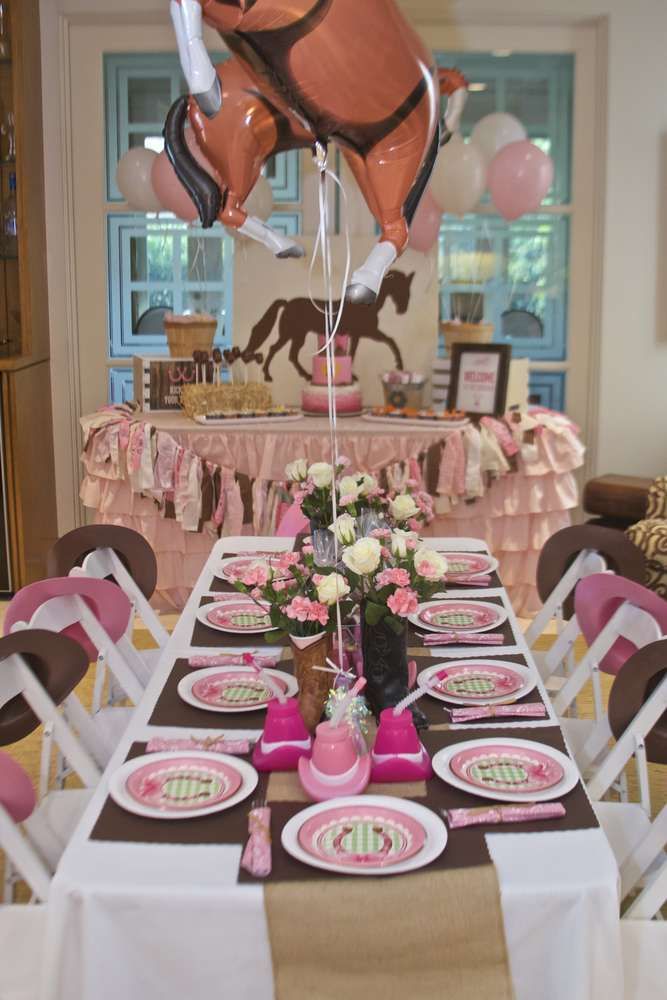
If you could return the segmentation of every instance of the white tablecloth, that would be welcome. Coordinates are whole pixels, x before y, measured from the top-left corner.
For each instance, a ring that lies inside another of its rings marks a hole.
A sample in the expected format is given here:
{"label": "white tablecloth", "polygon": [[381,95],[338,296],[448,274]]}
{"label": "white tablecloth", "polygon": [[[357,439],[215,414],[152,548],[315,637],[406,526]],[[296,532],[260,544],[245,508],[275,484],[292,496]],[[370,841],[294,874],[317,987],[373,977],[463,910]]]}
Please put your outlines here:
{"label": "white tablecloth", "polygon": [[[52,885],[41,1000],[263,1000],[274,997],[271,958],[261,885],[236,885],[242,846],[203,846],[123,844],[92,841],[88,838],[107,795],[108,775],[125,760],[130,745],[153,735],[183,735],[183,730],[160,729],[146,725],[175,659],[189,653],[194,614],[212,581],[212,566],[222,552],[292,548],[290,539],[227,538],[215,546],[128,728],[60,864]],[[486,837],[498,873],[502,908],[516,1000],[621,1000],[623,994],[617,868],[610,848],[600,828],[558,833],[498,833]],[[504,591],[465,591],[466,597],[502,595],[515,631],[516,646],[481,650],[486,656],[520,652],[531,659]],[[447,548],[472,549],[471,539],[446,539]],[[447,959],[443,955],[443,997]],[[460,656],[450,649],[432,653]],[[541,725],[556,725],[553,716]]]}

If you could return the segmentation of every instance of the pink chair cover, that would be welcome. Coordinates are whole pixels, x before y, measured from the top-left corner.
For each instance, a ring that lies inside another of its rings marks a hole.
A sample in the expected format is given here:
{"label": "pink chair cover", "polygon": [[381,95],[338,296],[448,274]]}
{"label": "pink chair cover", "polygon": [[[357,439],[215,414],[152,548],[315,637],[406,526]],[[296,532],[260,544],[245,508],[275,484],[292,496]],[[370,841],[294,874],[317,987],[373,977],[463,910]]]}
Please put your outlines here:
{"label": "pink chair cover", "polygon": [[7,753],[0,751],[0,803],[16,823],[22,822],[32,814],[36,804],[35,792],[31,781],[24,769]]}
{"label": "pink chair cover", "polygon": [[[667,634],[667,601],[638,583],[610,573],[599,573],[585,578],[578,583],[575,592],[575,612],[582,632],[589,647],[622,603],[626,601],[643,610],[653,617],[661,629],[663,634]],[[637,651],[637,646],[628,639],[619,637],[600,663],[600,669],[607,673],[616,675],[629,657]]]}
{"label": "pink chair cover", "polygon": [[293,537],[302,532],[308,531],[309,523],[307,519],[301,510],[300,504],[294,503],[289,508],[279,524],[276,534],[279,537]]}
{"label": "pink chair cover", "polygon": [[[8,606],[4,621],[4,635],[10,634],[13,624],[20,621],[29,622],[36,611],[47,601],[53,598],[71,595],[80,595],[115,643],[125,634],[132,611],[131,603],[122,590],[113,582],[82,577],[55,577],[27,585],[18,592]],[[78,623],[59,631],[77,642],[83,647],[91,661],[96,659],[98,652]]]}

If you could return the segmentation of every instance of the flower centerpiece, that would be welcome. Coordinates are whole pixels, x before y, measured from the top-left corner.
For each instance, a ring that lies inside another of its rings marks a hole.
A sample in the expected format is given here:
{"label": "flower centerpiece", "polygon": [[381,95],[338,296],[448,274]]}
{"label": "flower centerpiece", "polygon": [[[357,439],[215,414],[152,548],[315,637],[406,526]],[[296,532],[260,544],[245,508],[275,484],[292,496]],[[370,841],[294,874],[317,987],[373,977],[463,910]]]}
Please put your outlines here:
{"label": "flower centerpiece", "polygon": [[[375,528],[368,537],[356,538],[354,520],[342,514],[332,526],[342,546],[341,557],[352,592],[360,604],[364,671],[367,681],[365,694],[376,716],[385,708],[394,706],[408,693],[407,632],[408,616],[416,612],[421,602],[429,599],[445,585],[447,562],[444,556],[425,545],[416,531],[399,528]],[[427,723],[420,710],[413,705],[413,716],[418,727]],[[408,504],[402,502],[400,514],[407,512]]]}
{"label": "flower centerpiece", "polygon": [[[315,666],[324,667],[329,654],[332,634],[337,628],[336,602],[340,602],[341,616],[347,616],[352,612],[351,588],[346,578],[338,573],[318,574],[307,561],[311,553],[307,551],[305,557],[299,552],[282,553],[270,562],[258,560],[237,575],[234,581],[235,587],[268,607],[272,625],[289,638],[294,658],[296,675],[299,686],[299,707],[307,728],[312,731],[320,720],[330,688],[330,673],[315,670]],[[276,632],[271,632],[270,639],[276,638]]]}
{"label": "flower centerpiece", "polygon": [[386,491],[381,489],[376,478],[368,473],[348,472],[350,460],[341,456],[335,469],[330,463],[318,462],[309,466],[305,458],[298,459],[286,465],[285,474],[289,482],[295,485],[294,499],[310,522],[311,532],[329,527],[333,519],[334,509],[333,499],[335,490],[337,513],[347,514],[354,519],[371,512],[380,520],[387,520],[396,524],[407,524],[413,530],[419,530],[422,524],[431,522],[433,515],[432,499],[429,494],[418,489],[416,480],[408,480],[405,489]]}

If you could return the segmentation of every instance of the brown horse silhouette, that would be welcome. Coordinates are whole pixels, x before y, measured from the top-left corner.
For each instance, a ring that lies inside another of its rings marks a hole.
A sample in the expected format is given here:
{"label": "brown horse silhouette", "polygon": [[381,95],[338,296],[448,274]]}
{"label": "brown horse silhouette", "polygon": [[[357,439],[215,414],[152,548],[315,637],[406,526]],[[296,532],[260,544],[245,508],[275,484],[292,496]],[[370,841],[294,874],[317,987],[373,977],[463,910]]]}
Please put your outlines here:
{"label": "brown horse silhouette", "polygon": [[[299,356],[309,333],[324,334],[324,300],[311,301],[307,298],[297,298],[290,300],[278,299],[273,302],[253,328],[248,344],[241,355],[246,361],[260,350],[272,333],[279,314],[282,310],[278,326],[278,337],[269,350],[263,369],[266,381],[272,381],[270,374],[270,364],[277,353],[289,343],[289,360],[302,378],[309,379],[311,374],[300,364]],[[351,337],[351,354],[354,360],[361,339],[365,338],[388,346],[393,354],[397,368],[403,369],[402,355],[394,339],[379,329],[379,314],[387,299],[391,298],[399,315],[406,314],[410,300],[410,292],[414,272],[407,275],[397,270],[389,272],[375,302],[369,306],[346,301],[339,330]],[[334,301],[334,311],[338,309],[340,301]]]}

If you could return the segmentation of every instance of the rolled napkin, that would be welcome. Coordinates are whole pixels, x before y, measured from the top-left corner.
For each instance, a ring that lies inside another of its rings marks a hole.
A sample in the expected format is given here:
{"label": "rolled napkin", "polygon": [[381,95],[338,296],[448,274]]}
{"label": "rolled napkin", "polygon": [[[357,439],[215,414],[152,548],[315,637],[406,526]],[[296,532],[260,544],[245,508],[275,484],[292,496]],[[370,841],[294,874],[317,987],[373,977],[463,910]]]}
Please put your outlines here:
{"label": "rolled napkin", "polygon": [[424,646],[436,646],[449,644],[486,645],[502,645],[504,642],[504,637],[502,633],[487,632],[483,633],[462,632],[458,633],[442,631],[444,632],[420,634],[419,638]]}
{"label": "rolled napkin", "polygon": [[219,654],[191,656],[188,660],[189,667],[198,668],[220,666],[250,666],[260,669],[276,667],[281,656],[272,656],[251,654],[223,653]]}
{"label": "rolled napkin", "polygon": [[503,705],[483,705],[449,709],[453,723],[465,722],[488,718],[515,717],[529,717],[534,718],[545,717],[547,713],[546,706],[540,703],[530,703]]}
{"label": "rolled napkin", "polygon": [[249,753],[251,743],[247,740],[228,740],[223,737],[217,736],[198,739],[193,737],[168,739],[160,738],[153,738],[147,742],[147,752],[155,752],[189,750],[200,750],[211,752],[241,755]]}
{"label": "rolled napkin", "polygon": [[499,805],[469,808],[459,808],[446,811],[446,816],[451,829],[455,829],[473,825],[526,822],[561,818],[566,815],[566,810],[562,803],[556,802],[521,805]]}
{"label": "rolled napkin", "polygon": [[270,825],[271,807],[264,806],[251,809],[248,819],[249,838],[243,853],[241,861],[241,867],[254,876],[262,878],[271,874],[272,866]]}

